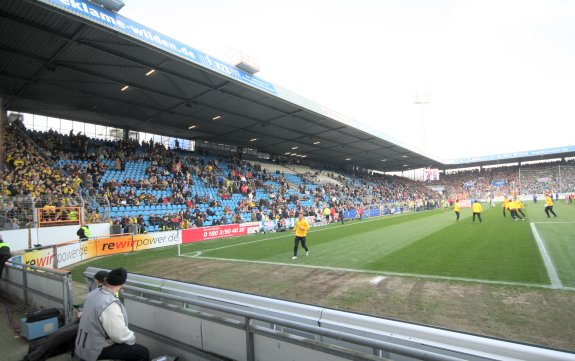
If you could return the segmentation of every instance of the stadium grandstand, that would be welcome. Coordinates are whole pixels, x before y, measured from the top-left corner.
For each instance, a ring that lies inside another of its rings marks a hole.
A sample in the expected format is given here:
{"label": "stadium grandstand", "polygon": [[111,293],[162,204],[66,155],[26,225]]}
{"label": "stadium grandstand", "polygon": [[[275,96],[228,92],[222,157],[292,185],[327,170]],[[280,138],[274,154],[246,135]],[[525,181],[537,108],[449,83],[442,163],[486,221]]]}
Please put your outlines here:
{"label": "stadium grandstand", "polygon": [[[211,277],[232,258],[225,249],[263,242],[293,227],[300,212],[317,228],[310,238],[325,236],[325,242],[344,235],[337,225],[365,225],[367,237],[377,238],[378,227],[406,239],[395,255],[398,260],[423,233],[455,241],[462,235],[439,229],[453,224],[452,207],[457,200],[464,209],[479,201],[500,219],[500,204],[506,197],[527,202],[531,226],[524,223],[525,236],[536,250],[545,237],[543,205],[550,196],[562,221],[553,232],[570,235],[573,226],[567,223],[575,193],[575,147],[563,147],[465,159],[438,160],[250,73],[245,66],[230,65],[89,1],[57,0],[11,0],[0,2],[0,233],[15,255],[0,278],[0,294],[7,309],[14,301],[18,309],[61,306],[66,323],[74,322],[73,304],[81,304],[83,280],[92,278],[97,270],[123,266],[129,256],[136,262],[151,262],[178,255],[175,264],[182,269],[212,269]],[[124,298],[138,338],[156,354],[179,354],[182,361],[239,359],[394,360],[573,360],[575,347],[567,329],[562,333],[553,329],[516,338],[496,329],[461,329],[456,325],[404,318],[398,313],[381,314],[341,302],[336,305],[318,304],[308,298],[265,293],[261,288],[204,282],[161,272],[131,272]],[[297,268],[271,254],[277,244],[248,250],[252,256],[235,255],[243,267],[281,266],[282,273],[305,270],[357,273],[365,272],[378,283],[388,277],[466,283],[525,289],[524,295],[543,291],[548,299],[560,298],[566,307],[575,305],[575,281],[560,264],[575,264],[573,245],[566,244],[559,262],[542,245],[532,261],[526,275],[494,270],[494,274],[442,269],[432,271],[371,263],[355,268],[352,256],[335,265],[326,260]],[[7,344],[19,358],[25,354],[26,343],[20,339]],[[198,328],[188,340],[181,336],[187,324],[174,321],[181,317]],[[76,231],[87,224],[92,231],[88,241],[81,242]],[[56,296],[42,285],[55,281]],[[363,242],[352,234],[342,242]],[[566,321],[574,320],[572,310],[567,310]],[[4,327],[6,340],[14,328]],[[291,238],[282,248],[291,252]],[[376,243],[364,253],[376,253]],[[214,256],[194,259],[203,252]]]}

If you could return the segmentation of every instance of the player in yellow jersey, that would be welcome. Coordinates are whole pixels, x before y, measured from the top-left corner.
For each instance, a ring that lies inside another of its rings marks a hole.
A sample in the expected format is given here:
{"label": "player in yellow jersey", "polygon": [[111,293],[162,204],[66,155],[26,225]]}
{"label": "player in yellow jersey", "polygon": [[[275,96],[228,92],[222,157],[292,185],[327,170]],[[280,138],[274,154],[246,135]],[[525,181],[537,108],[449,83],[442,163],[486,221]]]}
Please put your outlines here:
{"label": "player in yellow jersey", "polygon": [[506,217],[506,209],[509,207],[507,207],[510,200],[506,197],[508,196],[504,196],[504,198],[503,202],[501,206],[503,211],[503,215],[505,219]]}
{"label": "player in yellow jersey", "polygon": [[306,245],[306,240],[307,232],[310,227],[308,221],[303,217],[303,213],[304,212],[300,211],[294,228],[295,232],[294,247],[294,251],[292,259],[297,259],[298,248],[300,241],[302,246],[306,251],[306,256],[310,255],[309,254],[309,250]]}
{"label": "player in yellow jersey", "polygon": [[519,219],[524,220],[524,218],[520,217],[517,210],[518,208],[518,202],[515,200],[509,200],[509,202],[507,204],[507,209],[511,215],[512,218],[516,221]]}
{"label": "player in yellow jersey", "polygon": [[525,209],[525,205],[523,203],[520,199],[516,199],[515,202],[516,202],[517,210],[522,216],[524,218],[526,217],[525,212],[524,214],[523,209]]}
{"label": "player in yellow jersey", "polygon": [[548,218],[550,218],[550,213],[554,215],[554,218],[558,217],[557,216],[553,210],[553,201],[550,195],[546,193],[545,198],[545,204],[546,202],[545,212]]}
{"label": "player in yellow jersey", "polygon": [[454,204],[454,208],[453,208],[456,215],[456,222],[459,222],[460,215],[460,211],[461,209],[459,203],[458,204],[459,200],[457,198]]}
{"label": "player in yellow jersey", "polygon": [[482,223],[481,213],[483,212],[482,206],[480,202],[476,200],[475,201],[472,206],[472,213],[473,211],[472,221],[474,224],[476,216],[478,217],[480,223]]}

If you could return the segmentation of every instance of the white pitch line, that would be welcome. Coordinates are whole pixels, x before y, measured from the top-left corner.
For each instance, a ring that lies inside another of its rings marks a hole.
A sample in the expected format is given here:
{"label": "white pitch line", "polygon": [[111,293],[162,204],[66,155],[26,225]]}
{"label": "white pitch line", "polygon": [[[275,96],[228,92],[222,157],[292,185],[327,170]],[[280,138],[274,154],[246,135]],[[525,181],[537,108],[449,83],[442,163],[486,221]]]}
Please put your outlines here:
{"label": "white pitch line", "polygon": [[373,278],[369,281],[370,284],[375,285],[379,284],[379,283],[387,278],[388,277],[382,276],[377,276]]}
{"label": "white pitch line", "polygon": [[539,234],[534,223],[530,223],[531,229],[535,238],[541,254],[551,282],[552,288],[564,288],[559,278],[551,258],[548,253],[546,249],[542,239]]}
{"label": "white pitch line", "polygon": [[[276,239],[288,237],[294,237],[290,232],[285,232],[287,233],[274,237],[272,237],[256,240],[239,243],[235,243],[230,245],[213,248],[203,250],[202,252],[206,252],[245,245],[255,243]],[[318,229],[310,229],[307,233],[314,233],[318,232],[331,230],[342,227],[346,227],[352,225],[364,224],[373,221],[381,220],[386,219],[382,217],[378,218],[372,217],[374,219],[366,219],[359,223],[344,224],[325,228],[325,226],[314,227]],[[216,240],[225,240],[230,238],[222,238]],[[186,256],[186,254],[182,254],[182,256]],[[401,214],[395,216],[404,215],[403,214]],[[278,231],[274,233],[279,233]]]}
{"label": "white pitch line", "polygon": [[248,244],[261,242],[269,240],[277,239],[287,237],[288,235],[289,234],[285,234],[280,236],[267,238],[251,241],[244,242],[240,243],[235,243],[230,245],[213,248],[207,249],[202,251],[202,252],[206,252],[216,250],[224,249]]}
{"label": "white pitch line", "polygon": [[270,265],[281,265],[324,270],[374,274],[389,276],[412,278],[419,278],[433,280],[456,281],[486,284],[517,286],[537,288],[548,289],[559,289],[571,291],[575,291],[575,287],[556,287],[547,285],[515,282],[467,278],[459,277],[439,276],[403,273],[368,270],[322,266],[301,264],[289,262],[275,262],[225,258],[200,256],[201,253],[193,256],[184,256],[200,259],[246,263]]}
{"label": "white pitch line", "polygon": [[530,223],[537,224],[575,224],[575,222],[562,221],[556,222],[558,221],[540,221],[538,222],[532,222]]}

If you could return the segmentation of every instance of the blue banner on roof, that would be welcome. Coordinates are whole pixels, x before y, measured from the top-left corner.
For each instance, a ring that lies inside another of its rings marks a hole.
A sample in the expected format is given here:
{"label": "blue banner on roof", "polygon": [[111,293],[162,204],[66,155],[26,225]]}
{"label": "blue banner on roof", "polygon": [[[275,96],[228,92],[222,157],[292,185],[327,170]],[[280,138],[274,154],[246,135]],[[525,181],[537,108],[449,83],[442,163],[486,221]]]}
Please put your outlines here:
{"label": "blue banner on roof", "polygon": [[564,153],[575,152],[575,146],[570,145],[562,147],[541,149],[537,150],[523,151],[508,153],[484,156],[480,156],[456,159],[445,160],[445,164],[461,164],[476,163],[507,159],[511,159],[536,156],[558,154]]}
{"label": "blue banner on roof", "polygon": [[179,57],[191,61],[204,67],[253,87],[275,95],[277,94],[274,85],[204,53],[129,19],[87,1],[69,0],[36,0],[54,6],[67,12],[75,14],[83,18],[107,27],[113,30],[149,44],[159,49],[166,51]]}

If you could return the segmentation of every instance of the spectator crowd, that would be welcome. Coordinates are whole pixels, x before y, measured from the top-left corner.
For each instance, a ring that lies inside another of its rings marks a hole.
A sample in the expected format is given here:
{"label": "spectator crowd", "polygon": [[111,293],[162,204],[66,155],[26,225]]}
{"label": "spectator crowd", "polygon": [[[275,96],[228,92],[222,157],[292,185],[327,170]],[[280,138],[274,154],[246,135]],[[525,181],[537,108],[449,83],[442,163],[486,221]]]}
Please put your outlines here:
{"label": "spectator crowd", "polygon": [[[167,148],[162,144],[151,141],[138,142],[134,140],[107,141],[89,138],[79,133],[60,134],[52,130],[44,132],[28,130],[18,120],[4,127],[5,158],[0,193],[2,197],[0,215],[5,227],[20,228],[33,226],[33,208],[85,206],[87,222],[109,221],[129,232],[136,224],[139,231],[177,229],[266,220],[282,220],[298,216],[301,211],[307,216],[326,217],[334,222],[340,212],[364,210],[373,207],[419,211],[438,207],[449,198],[485,198],[517,192],[538,193],[550,188],[559,191],[574,190],[575,168],[574,163],[562,164],[561,168],[551,165],[538,165],[507,167],[449,173],[432,182],[416,181],[401,177],[381,174],[355,173],[332,175],[333,182],[317,181],[319,172],[300,174],[279,169],[263,162],[243,160],[236,156],[213,155]],[[57,219],[69,219],[70,215],[60,211]],[[443,188],[442,194],[434,191],[437,187]]]}

